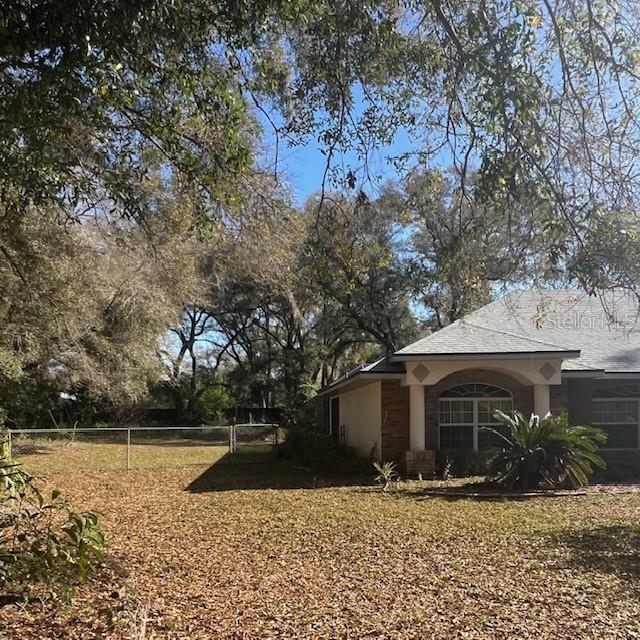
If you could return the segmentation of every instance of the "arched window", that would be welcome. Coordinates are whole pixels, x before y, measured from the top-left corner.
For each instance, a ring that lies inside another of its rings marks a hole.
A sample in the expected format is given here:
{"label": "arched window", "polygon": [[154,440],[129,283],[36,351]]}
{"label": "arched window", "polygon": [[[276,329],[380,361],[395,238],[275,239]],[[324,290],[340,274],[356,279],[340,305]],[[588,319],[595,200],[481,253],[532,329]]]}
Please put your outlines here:
{"label": "arched window", "polygon": [[479,428],[485,426],[500,427],[501,423],[494,416],[495,411],[499,410],[508,413],[513,409],[513,400],[510,392],[500,387],[482,383],[470,383],[453,387],[441,394],[439,401],[439,449],[472,449],[476,450],[486,448],[491,441],[490,434],[483,433]]}
{"label": "arched window", "polygon": [[601,446],[611,449],[637,449],[640,441],[640,389],[638,384],[629,384],[600,390],[592,397],[591,406],[591,424],[603,430],[607,435],[607,443]]}

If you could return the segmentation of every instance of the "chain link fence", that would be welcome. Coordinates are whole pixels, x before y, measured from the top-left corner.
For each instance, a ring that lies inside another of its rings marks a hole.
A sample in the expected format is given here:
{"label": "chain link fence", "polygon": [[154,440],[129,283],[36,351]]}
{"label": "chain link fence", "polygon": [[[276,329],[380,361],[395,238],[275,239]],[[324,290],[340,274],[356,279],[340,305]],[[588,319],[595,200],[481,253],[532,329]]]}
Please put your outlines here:
{"label": "chain link fence", "polygon": [[209,466],[215,463],[234,462],[263,462],[277,459],[278,447],[286,440],[286,431],[275,424],[241,424],[220,426],[120,427],[56,429],[30,429],[8,430],[12,456],[34,473],[40,474],[79,471],[175,468],[193,466]]}

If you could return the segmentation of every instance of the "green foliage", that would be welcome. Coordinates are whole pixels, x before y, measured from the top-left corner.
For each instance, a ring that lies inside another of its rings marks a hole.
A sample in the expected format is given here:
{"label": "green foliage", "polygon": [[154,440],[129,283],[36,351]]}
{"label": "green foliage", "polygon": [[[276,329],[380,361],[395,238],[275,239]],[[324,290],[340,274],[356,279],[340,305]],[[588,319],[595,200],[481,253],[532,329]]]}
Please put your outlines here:
{"label": "green foliage", "polygon": [[27,370],[18,380],[0,380],[0,404],[6,408],[6,416],[8,424],[13,428],[21,428],[53,426],[50,411],[54,414],[56,420],[61,417],[59,413],[57,403],[59,396],[59,391],[51,380],[40,375],[38,371]]}
{"label": "green foliage", "polygon": [[56,489],[47,498],[35,484],[34,479],[9,457],[6,434],[0,442],[0,556],[0,586],[8,592],[20,594],[25,597],[36,596],[43,598],[69,598],[76,583],[84,581],[103,561],[105,540],[96,515],[90,512],[76,513]]}
{"label": "green foliage", "polygon": [[413,225],[411,234],[412,256],[408,261],[407,269],[414,289],[424,305],[431,327],[440,328],[475,310],[490,301],[497,286],[520,281],[531,274],[531,265],[527,255],[541,255],[541,247],[523,223],[527,214],[522,207],[512,207],[510,225],[505,225],[503,214],[492,203],[484,204],[468,197],[468,191],[474,189],[478,176],[473,174],[467,178],[467,183],[461,187],[455,175],[438,171],[428,172],[415,170],[399,185],[388,185],[385,196],[388,206],[397,208],[406,219],[406,223]]}
{"label": "green foliage", "polygon": [[587,485],[594,467],[605,468],[606,464],[597,452],[598,444],[606,442],[606,436],[601,430],[592,427],[570,426],[566,414],[556,417],[549,416],[540,420],[536,415],[527,420],[521,413],[515,412],[510,416],[497,410],[496,415],[507,429],[506,435],[488,427],[483,428],[494,437],[501,447],[501,451],[492,459],[489,471],[495,482],[514,489],[531,489],[543,484],[554,486],[567,484],[574,487]]}
{"label": "green foliage", "polygon": [[232,402],[229,394],[225,387],[218,385],[210,386],[203,391],[200,395],[197,402],[197,410],[199,415],[203,421],[211,423],[220,423],[224,418],[226,410],[232,407]]}
{"label": "green foliage", "polygon": [[339,314],[350,322],[352,335],[379,345],[383,353],[391,353],[417,336],[417,324],[410,310],[410,295],[411,287],[401,255],[401,249],[406,241],[406,228],[401,224],[396,210],[383,199],[372,201],[362,194],[354,197],[333,193],[331,198],[326,200],[311,199],[306,206],[311,227],[305,247],[305,253],[310,272],[324,298],[337,307]]}
{"label": "green foliage", "polygon": [[374,479],[381,486],[382,490],[387,490],[390,486],[393,480],[399,478],[399,474],[397,472],[395,463],[388,461],[382,462],[375,461],[373,466],[377,472],[377,474]]}
{"label": "green foliage", "polygon": [[0,174],[3,193],[12,195],[15,215],[29,198],[73,208],[76,203],[94,202],[101,188],[117,207],[136,219],[147,218],[150,209],[137,188],[147,149],[159,148],[167,168],[188,182],[196,174],[202,190],[220,202],[229,196],[228,173],[241,173],[250,164],[250,142],[242,132],[247,126],[246,108],[230,69],[218,47],[229,41],[246,46],[252,39],[251,30],[270,10],[268,2],[254,15],[227,4],[216,11],[209,3],[126,1],[96,4],[85,0],[75,0],[63,19],[56,6],[45,3],[30,11],[21,0],[12,0],[2,7],[3,39],[0,54],[8,71],[3,77],[1,154],[13,165]]}

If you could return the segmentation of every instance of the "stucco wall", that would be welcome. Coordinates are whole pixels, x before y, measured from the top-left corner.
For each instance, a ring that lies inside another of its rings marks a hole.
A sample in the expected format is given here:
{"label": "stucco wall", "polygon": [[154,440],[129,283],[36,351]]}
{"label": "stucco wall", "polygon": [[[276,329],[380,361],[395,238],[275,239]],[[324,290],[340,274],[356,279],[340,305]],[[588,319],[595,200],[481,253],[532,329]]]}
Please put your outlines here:
{"label": "stucco wall", "polygon": [[[522,384],[528,385],[535,384],[548,384],[555,385],[561,383],[561,360],[557,358],[526,358],[522,359],[506,359],[430,360],[411,362],[407,363],[407,369],[406,384],[423,384],[427,386],[435,386],[447,377],[457,373],[463,375],[468,370],[480,370],[508,376],[517,380]],[[551,368],[552,375],[545,376],[542,372],[546,368]],[[421,371],[422,375],[416,377],[416,371]]]}
{"label": "stucco wall", "polygon": [[372,447],[376,446],[378,454],[380,450],[381,404],[381,383],[378,381],[340,395],[340,424],[346,427],[346,444],[355,449],[362,455],[366,457],[370,455]]}

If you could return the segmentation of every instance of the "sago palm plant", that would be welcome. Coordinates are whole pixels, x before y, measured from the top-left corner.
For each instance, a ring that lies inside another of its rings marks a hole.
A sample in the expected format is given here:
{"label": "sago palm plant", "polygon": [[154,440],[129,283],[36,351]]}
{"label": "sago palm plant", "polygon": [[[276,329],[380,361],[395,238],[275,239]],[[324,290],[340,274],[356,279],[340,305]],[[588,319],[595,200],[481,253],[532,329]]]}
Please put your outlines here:
{"label": "sago palm plant", "polygon": [[375,479],[385,492],[390,487],[393,480],[399,478],[399,476],[396,470],[396,464],[393,462],[383,462],[381,463],[376,461],[372,464],[378,473],[375,478]]}
{"label": "sago palm plant", "polygon": [[506,426],[506,433],[487,427],[483,429],[492,434],[496,444],[501,449],[491,461],[489,471],[496,482],[512,489],[532,489],[543,483],[554,486],[569,484],[574,487],[587,485],[594,467],[605,468],[606,464],[597,452],[598,444],[606,442],[606,436],[601,430],[591,427],[569,425],[567,416],[539,418],[533,415],[528,421],[520,412],[514,412],[511,416],[497,410],[495,416]]}

